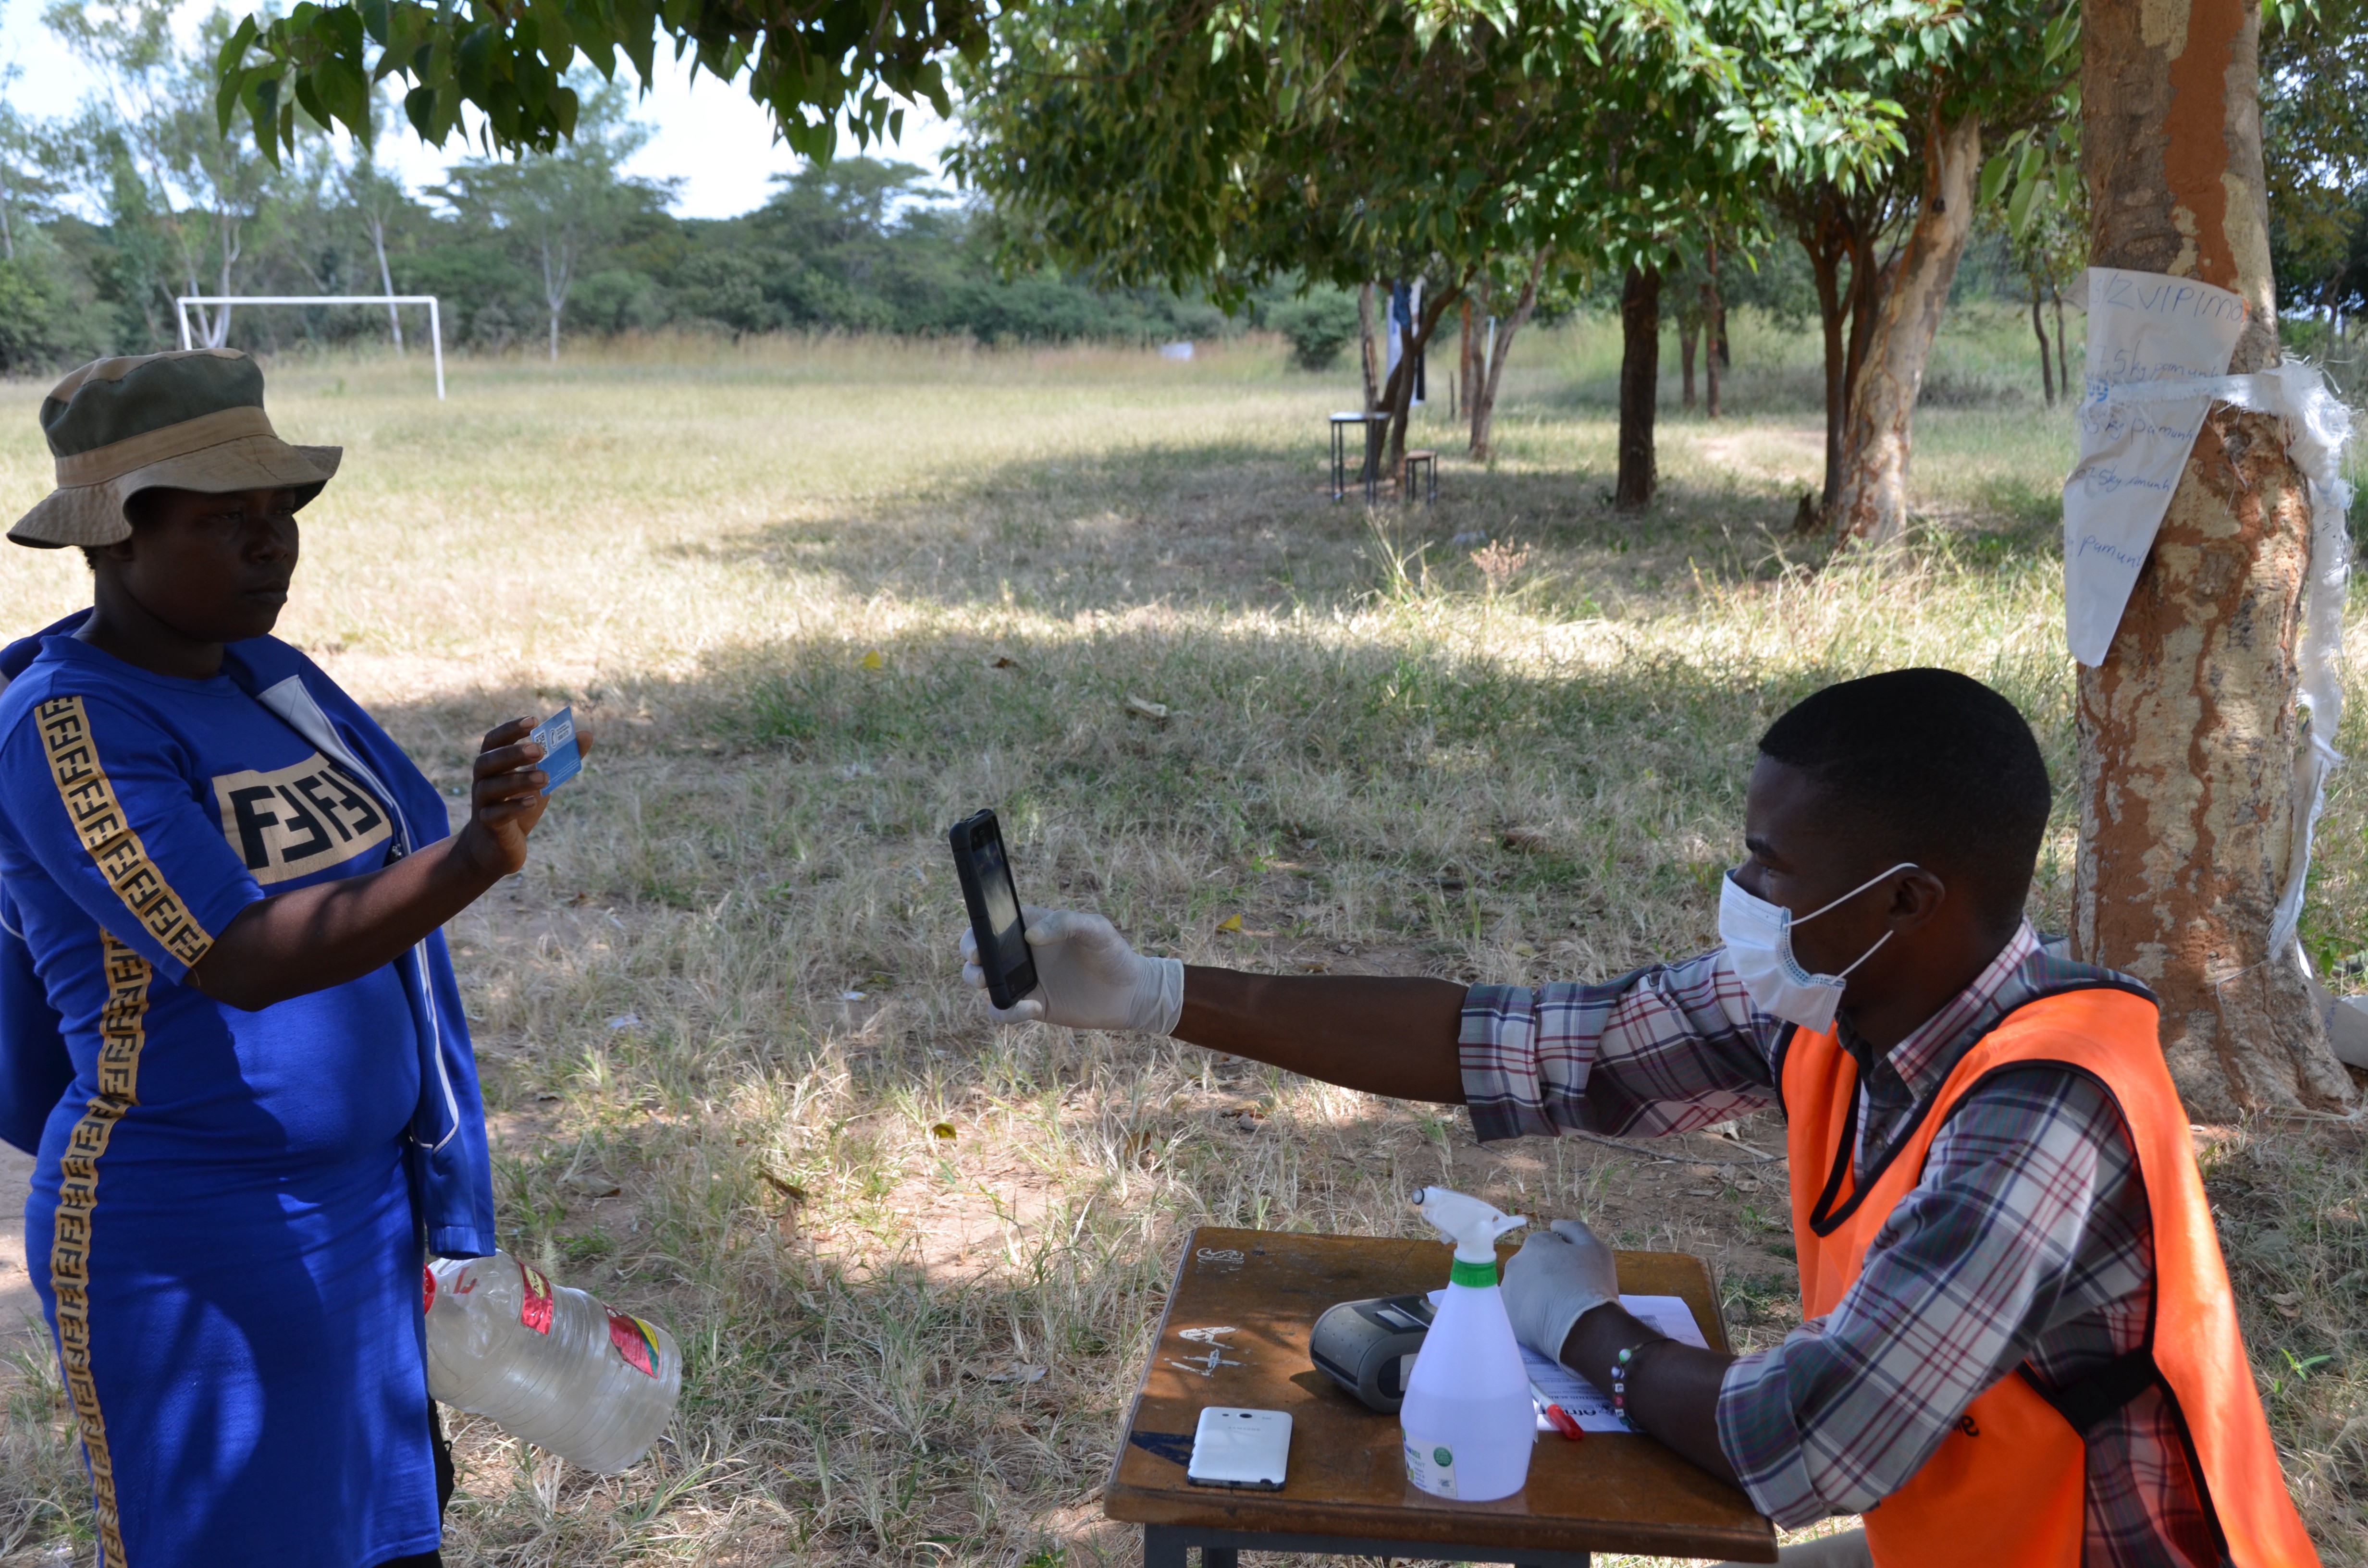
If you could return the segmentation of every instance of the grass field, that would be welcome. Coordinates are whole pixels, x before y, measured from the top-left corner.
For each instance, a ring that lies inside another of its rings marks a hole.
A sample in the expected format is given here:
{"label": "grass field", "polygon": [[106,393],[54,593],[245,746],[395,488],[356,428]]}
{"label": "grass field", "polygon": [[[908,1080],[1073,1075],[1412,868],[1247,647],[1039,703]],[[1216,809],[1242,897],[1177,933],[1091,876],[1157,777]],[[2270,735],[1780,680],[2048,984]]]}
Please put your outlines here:
{"label": "grass field", "polygon": [[[446,1559],[457,1564],[901,1562],[1072,1568],[1133,1559],[1097,1498],[1179,1240],[1192,1223],[1415,1234],[1403,1189],[1441,1178],[1534,1214],[1582,1213],[1631,1244],[1699,1252],[1716,1269],[1737,1339],[1767,1344],[1797,1320],[1780,1171],[1732,1165],[1702,1137],[1655,1157],[1575,1142],[1474,1147],[1460,1116],[1334,1089],[1165,1041],[987,1025],[954,975],[961,913],[941,831],[981,802],[1000,808],[1028,894],[1101,909],[1149,949],[1245,966],[1503,979],[1594,978],[1712,943],[1718,874],[1738,857],[1741,789],[1757,732],[1789,702],[1830,679],[1919,661],[1962,667],[2013,695],[2071,782],[2071,670],[2062,644],[2054,495],[2073,448],[2068,418],[2044,411],[2010,313],[1952,323],[1914,471],[1924,524],[1909,571],[1862,572],[1787,532],[1819,459],[1807,345],[1742,322],[1725,421],[1667,415],[1661,504],[1641,520],[1611,512],[1612,334],[1600,322],[1533,335],[1509,371],[1494,466],[1467,465],[1443,417],[1416,437],[1450,452],[1434,511],[1327,503],[1323,414],[1354,401],[1349,379],[1286,373],[1278,347],[1254,337],[1183,365],[1118,350],[1005,352],[861,342],[621,347],[563,363],[461,362],[439,406],[419,362],[328,361],[275,368],[271,408],[284,435],[347,445],[344,474],[306,515],[306,561],[282,634],[312,650],[448,786],[490,723],[573,700],[601,748],[537,834],[531,865],[453,927],[493,1110],[506,1243],[559,1276],[671,1325],[689,1360],[678,1425],[629,1476],[591,1478],[467,1421]],[[2368,1563],[2368,1156],[2360,1128],[2260,1125],[2201,1134],[2261,1383],[2295,1490],[2329,1562]],[[90,1529],[54,1372],[27,1358],[0,1431],[0,1544],[24,1562],[90,1561]],[[2368,952],[2368,799],[2347,773],[2330,803],[2308,935],[2323,959]],[[27,630],[85,601],[79,560],[17,552],[0,575],[0,626]],[[0,509],[46,490],[30,385],[0,386]],[[2033,912],[2061,928],[2073,819],[2065,796]],[[1484,540],[1508,546],[1493,582],[1469,558]],[[2368,750],[2356,687],[2345,749]]]}

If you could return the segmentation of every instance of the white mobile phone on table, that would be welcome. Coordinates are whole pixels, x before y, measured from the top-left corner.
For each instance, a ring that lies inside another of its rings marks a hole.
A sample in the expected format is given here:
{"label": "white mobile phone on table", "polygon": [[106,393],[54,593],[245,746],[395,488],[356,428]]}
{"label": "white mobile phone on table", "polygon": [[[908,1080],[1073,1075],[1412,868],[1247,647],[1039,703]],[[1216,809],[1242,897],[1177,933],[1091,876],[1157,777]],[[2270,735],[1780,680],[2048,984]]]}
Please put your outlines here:
{"label": "white mobile phone on table", "polygon": [[1231,1407],[1207,1407],[1200,1413],[1187,1479],[1196,1484],[1279,1491],[1284,1483],[1292,1418],[1283,1412]]}

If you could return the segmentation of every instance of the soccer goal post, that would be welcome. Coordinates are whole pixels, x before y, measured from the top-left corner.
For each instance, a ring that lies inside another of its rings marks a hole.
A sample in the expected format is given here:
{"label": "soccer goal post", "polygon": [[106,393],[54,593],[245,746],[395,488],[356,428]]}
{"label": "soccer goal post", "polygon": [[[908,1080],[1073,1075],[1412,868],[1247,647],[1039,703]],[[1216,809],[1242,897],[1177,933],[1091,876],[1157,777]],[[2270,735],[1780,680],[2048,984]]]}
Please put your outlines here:
{"label": "soccer goal post", "polygon": [[228,306],[255,305],[386,305],[425,304],[428,312],[438,400],[445,399],[445,379],[441,348],[440,312],[437,295],[376,295],[297,296],[176,296],[176,303],[180,346],[184,350],[193,347],[188,307],[192,305]]}

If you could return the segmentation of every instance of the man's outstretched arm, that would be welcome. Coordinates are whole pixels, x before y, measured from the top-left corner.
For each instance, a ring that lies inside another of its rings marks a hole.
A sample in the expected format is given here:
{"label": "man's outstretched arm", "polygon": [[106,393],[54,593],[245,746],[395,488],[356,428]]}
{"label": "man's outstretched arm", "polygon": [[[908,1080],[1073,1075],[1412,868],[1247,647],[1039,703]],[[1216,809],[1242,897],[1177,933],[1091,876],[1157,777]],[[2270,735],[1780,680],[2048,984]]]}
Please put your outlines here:
{"label": "man's outstretched arm", "polygon": [[[1605,985],[1470,986],[1433,979],[1344,976],[1261,976],[1138,954],[1102,915],[1030,907],[1023,911],[1039,983],[1009,1009],[989,1008],[997,1020],[1165,1034],[1368,1093],[1469,1107],[1475,1134],[1484,1141],[1574,1131],[1656,1135],[1690,1130],[1752,1109],[1773,1099],[1770,1054],[1782,1026],[1754,1010],[1723,950],[1634,971]],[[970,932],[960,938],[967,983],[985,988]]]}
{"label": "man's outstretched arm", "polygon": [[[1392,1096],[1452,1104],[1463,1103],[1458,1041],[1466,987],[1432,979],[1342,976],[1260,976],[1138,954],[1102,915],[1029,906],[1023,912],[1039,983],[1009,1009],[988,1009],[1001,1022],[1041,1021],[1071,1028],[1124,1029],[1167,1035],[1353,1089]],[[966,930],[960,938],[965,983],[984,988],[973,935]]]}
{"label": "man's outstretched arm", "polygon": [[1350,1088],[1395,1097],[1447,1104],[1464,1103],[1457,1045],[1466,987],[1437,979],[1366,976],[1272,976],[1187,965],[1176,1038]]}

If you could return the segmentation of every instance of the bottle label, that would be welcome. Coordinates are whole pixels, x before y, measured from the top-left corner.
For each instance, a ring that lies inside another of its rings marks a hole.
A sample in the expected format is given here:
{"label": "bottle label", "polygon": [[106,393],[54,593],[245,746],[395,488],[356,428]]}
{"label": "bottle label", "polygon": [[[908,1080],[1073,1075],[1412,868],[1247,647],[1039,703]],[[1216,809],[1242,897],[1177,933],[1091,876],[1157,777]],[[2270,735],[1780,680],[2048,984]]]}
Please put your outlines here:
{"label": "bottle label", "polygon": [[609,1310],[607,1313],[610,1339],[616,1351],[626,1364],[653,1378],[658,1375],[659,1352],[654,1328],[638,1318]]}
{"label": "bottle label", "polygon": [[1404,1447],[1408,1481],[1420,1491],[1450,1499],[1457,1497],[1454,1456],[1447,1446],[1418,1441],[1409,1435],[1405,1438]]}
{"label": "bottle label", "polygon": [[552,1288],[547,1278],[531,1267],[519,1262],[523,1290],[519,1313],[521,1324],[538,1334],[548,1335],[551,1331],[553,1310]]}

